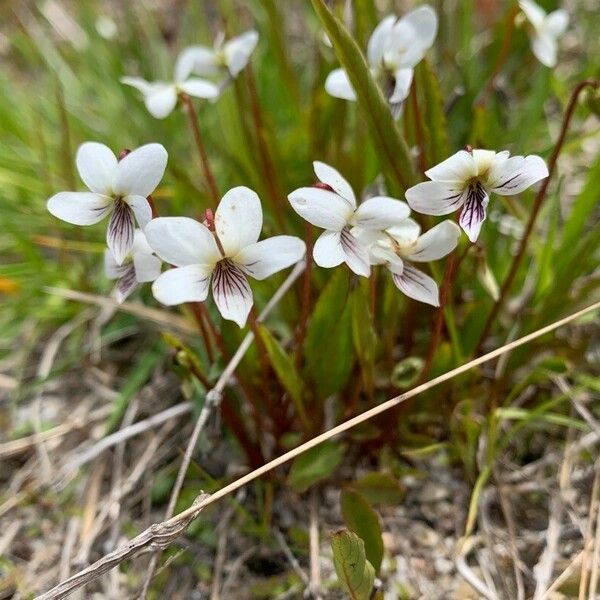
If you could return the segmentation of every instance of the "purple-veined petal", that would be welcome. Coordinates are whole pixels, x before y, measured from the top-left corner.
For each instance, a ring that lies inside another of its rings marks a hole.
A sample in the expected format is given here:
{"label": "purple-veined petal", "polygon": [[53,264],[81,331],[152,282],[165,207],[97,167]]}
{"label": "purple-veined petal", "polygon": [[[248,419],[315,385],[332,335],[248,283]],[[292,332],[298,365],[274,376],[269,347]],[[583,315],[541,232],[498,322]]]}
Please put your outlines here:
{"label": "purple-veined petal", "polygon": [[536,155],[530,155],[525,157],[519,156],[514,156],[492,167],[488,176],[486,183],[490,190],[501,195],[512,195],[520,193],[535,183],[548,176],[548,169],[543,159]]}
{"label": "purple-veined petal", "polygon": [[152,84],[152,88],[144,97],[144,102],[149,113],[154,117],[158,119],[165,119],[173,110],[177,103],[177,90],[175,84]]}
{"label": "purple-veined petal", "polygon": [[166,167],[168,156],[166,149],[160,144],[152,143],[139,147],[128,154],[119,162],[114,187],[115,194],[123,196],[138,196],[147,197],[154,191],[162,178]]}
{"label": "purple-veined petal", "polygon": [[324,231],[315,242],[313,249],[313,259],[316,264],[324,268],[330,268],[335,267],[343,263],[346,257],[341,244],[341,231]]}
{"label": "purple-veined petal", "polygon": [[349,229],[346,228],[341,231],[340,238],[341,245],[345,256],[345,261],[349,268],[356,274],[360,276],[369,277],[370,273],[370,267],[369,252],[360,242],[358,238],[353,235]]}
{"label": "purple-veined petal", "polygon": [[258,239],[262,228],[263,218],[260,200],[257,194],[252,190],[243,186],[238,186],[228,191],[221,200],[215,212],[215,230],[227,257],[233,257],[246,246],[255,243]]}
{"label": "purple-veined petal", "polygon": [[388,101],[392,104],[402,103],[409,95],[413,77],[413,68],[402,68],[395,71],[394,76],[395,81],[393,92]]}
{"label": "purple-veined petal", "polygon": [[155,298],[163,304],[170,306],[190,302],[202,302],[207,298],[212,271],[212,268],[200,265],[187,265],[180,267],[170,269],[162,273],[154,282],[152,286],[152,291]]}
{"label": "purple-veined petal", "polygon": [[369,65],[372,67],[380,67],[382,63],[384,52],[389,41],[394,25],[397,21],[396,15],[388,15],[377,25],[370,37],[367,48],[367,54]]}
{"label": "purple-veined petal", "polygon": [[115,202],[114,209],[109,221],[106,240],[109,248],[112,253],[117,264],[122,264],[132,248],[134,239],[134,217],[133,212],[129,205],[123,201],[120,200]]}
{"label": "purple-veined petal", "polygon": [[112,198],[91,192],[60,192],[51,197],[47,203],[48,211],[54,216],[69,223],[77,225],[91,225],[99,222],[113,209],[113,202]]}
{"label": "purple-veined petal", "polygon": [[103,144],[92,142],[85,142],[78,149],[76,157],[76,163],[79,174],[82,180],[91,191],[100,194],[108,196],[112,195],[112,188],[114,179],[117,169],[118,161],[112,150]]}
{"label": "purple-veined petal", "polygon": [[460,150],[452,156],[426,171],[425,175],[433,181],[444,182],[465,182],[477,175],[477,168],[472,154],[464,150]]}
{"label": "purple-veined petal", "polygon": [[409,216],[410,212],[409,206],[405,202],[390,197],[380,196],[375,196],[361,203],[355,213],[353,221],[358,227],[382,230],[398,224]]}
{"label": "purple-veined petal", "polygon": [[458,209],[463,205],[466,195],[466,189],[462,183],[458,182],[454,183],[448,182],[446,183],[434,181],[429,181],[420,183],[407,190],[405,196],[410,208],[420,213],[438,216],[448,214]]}
{"label": "purple-veined petal", "polygon": [[223,51],[225,55],[228,69],[232,77],[236,77],[248,63],[251,55],[256,47],[259,37],[258,32],[252,30],[244,33],[226,42],[223,46]]}
{"label": "purple-veined petal", "polygon": [[123,199],[130,207],[133,211],[136,221],[141,229],[145,228],[152,218],[152,209],[146,197],[133,195],[134,196],[127,196]]}
{"label": "purple-veined petal", "polygon": [[350,101],[356,101],[356,93],[344,69],[338,68],[329,73],[325,81],[324,86],[327,93],[332,97]]}
{"label": "purple-veined petal", "polygon": [[352,205],[338,194],[324,189],[313,187],[303,187],[292,192],[287,196],[294,211],[311,224],[332,231],[341,231],[346,225],[352,216],[354,211]]}
{"label": "purple-veined petal", "polygon": [[550,13],[546,18],[544,24],[544,31],[555,38],[557,38],[563,35],[567,29],[569,24],[569,15],[567,11],[563,9],[559,9]]}
{"label": "purple-veined petal", "polygon": [[112,280],[121,278],[125,273],[129,267],[129,264],[120,265],[115,261],[114,257],[109,249],[106,249],[104,253],[104,267],[105,275],[107,278]]}
{"label": "purple-veined petal", "polygon": [[190,218],[184,217],[159,217],[150,221],[144,231],[148,243],[154,251],[164,262],[180,267],[197,264],[202,265],[214,265],[221,257],[220,253],[213,235],[206,226]]}
{"label": "purple-veined petal", "polygon": [[439,300],[439,291],[436,282],[429,276],[405,262],[402,274],[392,273],[392,278],[396,286],[406,295],[411,298],[437,307],[440,305]]}
{"label": "purple-veined petal", "polygon": [[186,80],[178,85],[180,90],[191,96],[204,99],[216,99],[220,93],[220,88],[216,84],[204,79],[194,77]]}
{"label": "purple-veined petal", "polygon": [[293,236],[282,235],[269,238],[243,248],[233,260],[240,266],[242,270],[256,279],[262,280],[281,270],[293,265],[303,257],[306,251],[305,243],[300,239]]}
{"label": "purple-veined petal", "polygon": [[247,280],[241,268],[228,260],[224,260],[217,264],[213,276],[212,288],[214,300],[223,318],[236,322],[240,328],[244,326],[253,303],[253,296]]}
{"label": "purple-veined petal", "polygon": [[480,182],[479,181],[470,185],[467,191],[466,197],[463,209],[460,216],[459,222],[471,242],[476,242],[483,223],[486,218],[486,208],[489,201],[489,197]]}
{"label": "purple-veined petal", "polygon": [[124,271],[122,275],[119,279],[115,291],[115,298],[118,303],[122,303],[138,286],[138,281],[136,278],[136,272],[133,263],[129,263],[124,266]]}
{"label": "purple-veined petal", "polygon": [[313,168],[316,176],[321,182],[329,186],[344,199],[354,208],[356,208],[356,198],[353,189],[347,180],[336,169],[325,163],[320,161],[313,161]]}
{"label": "purple-veined petal", "polygon": [[438,224],[418,238],[413,251],[408,258],[412,261],[425,262],[433,260],[437,260],[447,255],[455,249],[458,243],[460,236],[460,228],[452,221],[446,220]]}

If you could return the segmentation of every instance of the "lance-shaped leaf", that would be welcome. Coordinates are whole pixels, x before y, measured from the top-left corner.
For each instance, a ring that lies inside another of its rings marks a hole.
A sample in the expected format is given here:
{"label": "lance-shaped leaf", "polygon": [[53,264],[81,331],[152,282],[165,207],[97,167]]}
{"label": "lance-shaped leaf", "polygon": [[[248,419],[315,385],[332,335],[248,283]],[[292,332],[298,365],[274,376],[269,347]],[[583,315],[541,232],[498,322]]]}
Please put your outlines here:
{"label": "lance-shaped leaf", "polygon": [[288,483],[302,493],[314,484],[329,478],[341,463],[343,459],[346,449],[345,445],[335,441],[327,441],[301,454],[293,463],[289,474]]}
{"label": "lance-shaped leaf", "polygon": [[326,6],[323,0],[310,0],[332,44],[337,57],[343,68],[347,73],[369,127],[374,146],[379,155],[383,170],[395,194],[401,194],[414,183],[414,171],[408,148],[394,120],[388,104],[372,76],[361,50],[348,31]]}
{"label": "lance-shaped leaf", "polygon": [[331,541],[334,565],[338,578],[352,600],[368,600],[372,593],[376,571],[366,558],[363,540],[354,533],[347,530],[340,530],[332,534]]}

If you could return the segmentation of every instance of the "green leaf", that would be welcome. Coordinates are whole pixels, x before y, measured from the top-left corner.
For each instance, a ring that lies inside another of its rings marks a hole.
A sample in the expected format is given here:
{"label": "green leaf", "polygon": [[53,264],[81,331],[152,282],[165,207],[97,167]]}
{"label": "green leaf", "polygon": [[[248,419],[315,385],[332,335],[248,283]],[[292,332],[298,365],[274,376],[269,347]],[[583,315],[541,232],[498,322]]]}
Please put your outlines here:
{"label": "green leaf", "polygon": [[334,566],[339,580],[346,590],[352,600],[368,600],[372,593],[375,577],[375,571],[372,565],[366,559],[364,543],[356,534],[347,530],[340,530],[332,534],[331,539]]}
{"label": "green leaf", "polygon": [[357,492],[351,489],[342,490],[341,497],[341,509],[344,520],[349,529],[358,535],[364,541],[365,553],[367,558],[374,568],[376,573],[380,570],[384,549],[380,524],[378,515],[363,496]]}
{"label": "green leaf", "polygon": [[303,492],[313,485],[330,477],[342,462],[346,448],[343,444],[333,441],[327,441],[301,454],[292,464],[288,478],[288,483],[298,491]]}
{"label": "green leaf", "polygon": [[307,331],[307,335],[304,349],[307,374],[314,383],[316,396],[325,398],[338,391],[346,384],[354,363],[354,355],[352,343],[351,306],[347,300],[348,292],[348,269],[338,269],[327,283],[316,304]]}
{"label": "green leaf", "polygon": [[405,490],[398,480],[386,473],[378,472],[373,472],[367,474],[351,485],[372,504],[397,505],[401,503],[405,496]]}
{"label": "green leaf", "polygon": [[308,424],[309,422],[304,409],[303,398],[304,385],[292,358],[283,348],[263,324],[258,324],[258,332],[266,350],[276,375],[281,384],[289,394],[293,401],[303,423]]}
{"label": "green leaf", "polygon": [[360,363],[364,379],[368,386],[371,386],[374,376],[374,368],[375,356],[377,345],[377,337],[373,325],[373,321],[369,305],[369,297],[368,280],[355,288],[351,296],[352,310],[352,334],[354,346]]}
{"label": "green leaf", "polygon": [[379,155],[382,168],[393,188],[393,193],[401,194],[414,183],[414,171],[408,148],[393,118],[388,104],[371,74],[361,50],[344,25],[335,17],[322,0],[310,0],[333,46],[336,56],[347,74],[356,93],[358,102],[366,119],[375,148]]}

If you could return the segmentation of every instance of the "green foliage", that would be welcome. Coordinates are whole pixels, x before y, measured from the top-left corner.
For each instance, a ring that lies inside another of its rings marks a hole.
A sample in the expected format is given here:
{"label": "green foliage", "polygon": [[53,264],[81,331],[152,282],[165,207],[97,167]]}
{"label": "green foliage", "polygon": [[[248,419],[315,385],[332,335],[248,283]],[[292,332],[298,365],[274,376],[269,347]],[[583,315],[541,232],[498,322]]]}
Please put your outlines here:
{"label": "green foliage", "polygon": [[340,530],[332,534],[331,539],[335,569],[339,580],[352,600],[369,600],[373,588],[375,576],[375,570],[366,558],[364,543],[362,539],[354,533],[347,530]]}
{"label": "green foliage", "polygon": [[352,484],[352,488],[357,490],[369,503],[394,506],[399,504],[403,501],[405,494],[405,490],[398,480],[386,473],[380,472],[373,472],[367,474]]}
{"label": "green foliage", "polygon": [[346,450],[346,446],[338,442],[329,440],[307,451],[295,459],[290,470],[287,482],[299,492],[303,492],[312,486],[329,478],[341,464]]}

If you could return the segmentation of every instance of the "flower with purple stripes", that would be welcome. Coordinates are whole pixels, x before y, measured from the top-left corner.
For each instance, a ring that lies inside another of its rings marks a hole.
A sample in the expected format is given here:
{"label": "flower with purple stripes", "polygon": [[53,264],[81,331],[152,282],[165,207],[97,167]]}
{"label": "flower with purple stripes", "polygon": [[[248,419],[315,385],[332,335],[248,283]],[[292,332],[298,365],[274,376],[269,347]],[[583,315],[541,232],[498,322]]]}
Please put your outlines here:
{"label": "flower with purple stripes", "polygon": [[316,241],[313,250],[313,257],[317,265],[327,268],[335,267],[345,262],[352,271],[358,275],[368,277],[370,273],[369,253],[367,247],[359,241],[356,233],[361,229],[380,231],[398,224],[409,216],[410,210],[405,202],[392,198],[383,196],[372,197],[358,205],[353,189],[345,178],[334,168],[324,163],[316,161],[312,164],[319,183],[311,187],[300,188],[289,194],[288,198],[294,210],[309,223],[325,230]]}
{"label": "flower with purple stripes", "polygon": [[488,150],[476,149],[472,150],[462,150],[424,173],[431,181],[421,182],[406,191],[406,198],[411,208],[420,213],[432,215],[445,215],[462,208],[459,223],[472,242],[476,242],[485,217],[490,192],[508,196],[520,193],[535,183],[548,176],[548,169],[542,158],[535,155],[510,157],[509,151],[496,152]]}
{"label": "flower with purple stripes", "polygon": [[240,327],[244,326],[253,303],[252,293],[246,275],[262,280],[302,259],[305,253],[305,243],[297,237],[282,235],[258,241],[263,221],[261,205],[258,195],[248,188],[240,186],[229,190],[223,197],[213,217],[209,210],[204,224],[187,217],[169,217],[153,219],[145,229],[148,242],[156,254],[162,259],[175,267],[162,273],[151,287],[155,298],[166,305],[206,300],[211,282],[213,298],[223,318],[236,322]]}
{"label": "flower with purple stripes", "polygon": [[77,225],[91,225],[97,223],[110,214],[110,218],[107,233],[107,244],[117,264],[121,265],[132,248],[134,241],[135,220],[143,230],[152,217],[152,210],[147,198],[155,189],[162,178],[166,167],[168,155],[164,147],[156,143],[145,145],[129,153],[119,161],[110,149],[105,145],[93,142],[86,142],[79,147],[76,158],[76,163],[79,175],[90,191],[86,192],[60,192],[48,199],[47,208],[51,214],[69,223]]}

